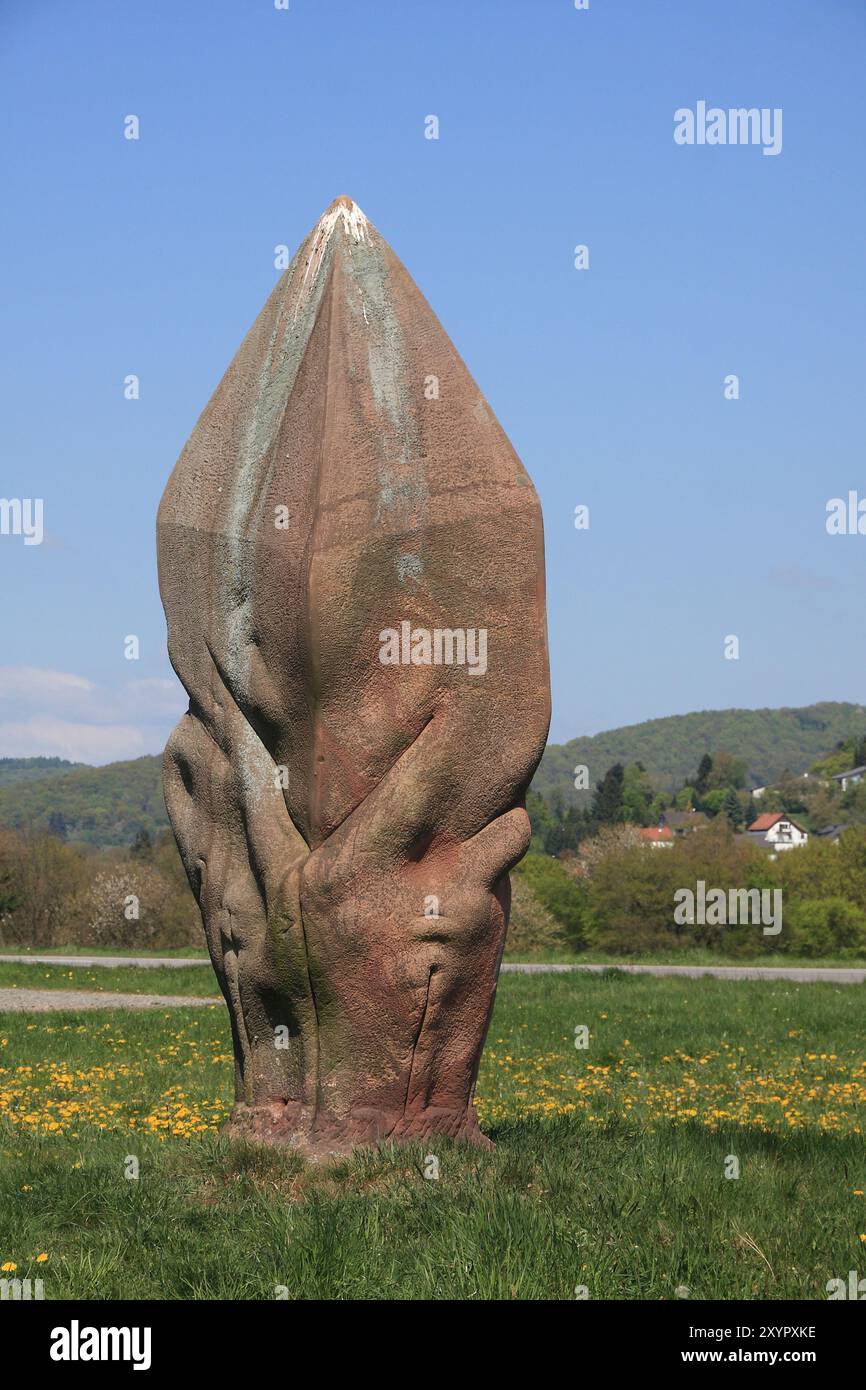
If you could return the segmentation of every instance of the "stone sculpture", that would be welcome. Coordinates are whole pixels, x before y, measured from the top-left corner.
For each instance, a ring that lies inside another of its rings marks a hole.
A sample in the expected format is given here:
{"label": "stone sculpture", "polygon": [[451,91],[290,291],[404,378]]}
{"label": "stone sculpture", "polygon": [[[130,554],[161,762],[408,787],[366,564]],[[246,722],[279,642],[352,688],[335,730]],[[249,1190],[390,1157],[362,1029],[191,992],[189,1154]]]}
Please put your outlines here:
{"label": "stone sculpture", "polygon": [[484,1144],[471,1101],[504,946],[509,904],[508,872],[529,845],[524,795],[545,743],[549,714],[541,511],[530,480],[458,354],[404,267],[354,202],[341,197],[325,212],[277,284],[208,404],[169,479],[158,517],[159,574],[173,664],[190,697],[165,753],[165,799],[232,1022],[237,1094],[229,1131],[326,1155],[380,1140],[427,1140],[437,1133]]}

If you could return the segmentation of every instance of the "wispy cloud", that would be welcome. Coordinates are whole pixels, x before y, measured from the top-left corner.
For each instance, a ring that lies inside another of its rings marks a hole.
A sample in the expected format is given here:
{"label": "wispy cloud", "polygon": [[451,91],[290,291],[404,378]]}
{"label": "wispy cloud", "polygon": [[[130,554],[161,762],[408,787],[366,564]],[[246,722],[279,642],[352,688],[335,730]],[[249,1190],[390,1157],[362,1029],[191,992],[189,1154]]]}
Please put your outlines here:
{"label": "wispy cloud", "polygon": [[95,690],[94,684],[86,678],[69,673],[21,665],[9,667],[0,667],[0,700],[28,699],[53,700],[85,695]]}
{"label": "wispy cloud", "polygon": [[160,752],[171,728],[185,707],[185,695],[175,678],[151,677],[131,680],[115,688],[104,687],[78,674],[22,665],[0,668],[0,757],[57,756],[74,761],[98,764]]}

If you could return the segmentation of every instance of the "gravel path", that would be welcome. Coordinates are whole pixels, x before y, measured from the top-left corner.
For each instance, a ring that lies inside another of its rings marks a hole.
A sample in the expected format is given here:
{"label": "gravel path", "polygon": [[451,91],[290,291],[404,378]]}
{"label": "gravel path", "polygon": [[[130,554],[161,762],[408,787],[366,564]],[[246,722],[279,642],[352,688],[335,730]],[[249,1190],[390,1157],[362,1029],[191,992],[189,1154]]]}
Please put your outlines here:
{"label": "gravel path", "polygon": [[[858,967],[722,966],[649,964],[509,963],[502,965],[503,972],[535,974],[576,972],[601,973],[612,968],[628,973],[697,978],[708,976],[721,979],[762,979],[856,984],[866,982],[866,968]],[[191,958],[144,956],[79,956],[40,954],[0,954],[0,966],[4,961],[86,968],[96,967],[177,968],[192,966],[210,967],[210,958]]]}
{"label": "gravel path", "polygon": [[634,964],[624,964],[613,966],[609,964],[523,964],[513,963],[503,965],[502,970],[523,973],[545,973],[576,972],[599,973],[612,969],[628,973],[694,978],[709,977],[734,980],[752,979],[761,980],[786,980],[794,982],[816,982],[858,984],[866,982],[866,968],[725,966]]}
{"label": "gravel path", "polygon": [[142,968],[178,968],[190,966],[210,966],[210,957],[182,958],[175,957],[145,956],[141,957],[100,955],[94,956],[23,953],[0,953],[0,965],[5,961],[20,963],[51,964],[60,966],[89,968],[96,966],[111,968],[128,966]]}
{"label": "gravel path", "polygon": [[222,1003],[222,997],[174,996],[104,992],[89,992],[70,990],[40,990],[0,988],[0,1012],[60,1012],[115,1008],[132,1009],[198,1007]]}

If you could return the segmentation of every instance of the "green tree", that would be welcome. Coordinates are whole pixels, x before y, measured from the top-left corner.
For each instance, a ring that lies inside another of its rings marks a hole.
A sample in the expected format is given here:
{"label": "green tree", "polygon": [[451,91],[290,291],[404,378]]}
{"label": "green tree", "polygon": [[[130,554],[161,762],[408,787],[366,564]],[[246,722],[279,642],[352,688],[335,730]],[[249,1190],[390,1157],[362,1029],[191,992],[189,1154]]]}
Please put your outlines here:
{"label": "green tree", "polygon": [[633,763],[626,766],[624,772],[622,802],[622,819],[639,825],[648,825],[653,821],[652,810],[654,791],[650,778],[641,763]]}
{"label": "green tree", "polygon": [[722,789],[716,789],[708,792],[701,800],[699,808],[711,817],[717,816],[722,809],[725,797],[725,791]]}
{"label": "green tree", "polygon": [[561,797],[553,807],[537,792],[530,790],[527,796],[526,806],[533,834],[531,852],[557,855],[576,848],[580,841],[588,832],[590,824],[587,814],[572,805],[565,810]]}
{"label": "green tree", "polygon": [[133,857],[147,858],[151,855],[153,847],[152,837],[146,828],[140,828],[137,832],[131,846],[130,852]]}
{"label": "green tree", "polygon": [[695,793],[699,797],[703,796],[708,789],[709,781],[713,768],[713,759],[709,754],[705,753],[701,758],[693,784]]}
{"label": "green tree", "polygon": [[734,757],[726,752],[722,751],[713,758],[712,769],[707,780],[707,790],[726,789],[730,787],[737,789],[742,788],[745,783],[747,770],[745,761],[741,758]]}
{"label": "green tree", "polygon": [[623,819],[624,769],[622,763],[615,763],[606,773],[597,785],[592,811],[593,819],[599,824],[613,824]]}

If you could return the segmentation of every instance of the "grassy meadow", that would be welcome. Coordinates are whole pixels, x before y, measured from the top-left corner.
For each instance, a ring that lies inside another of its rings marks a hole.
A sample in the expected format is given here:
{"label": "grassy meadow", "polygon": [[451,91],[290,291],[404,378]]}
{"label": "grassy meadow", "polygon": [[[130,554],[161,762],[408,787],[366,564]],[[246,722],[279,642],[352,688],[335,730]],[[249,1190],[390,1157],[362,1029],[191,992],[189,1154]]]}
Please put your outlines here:
{"label": "grassy meadow", "polygon": [[85,967],[13,962],[0,960],[0,989],[61,990],[96,992],[210,996],[221,998],[214,972],[208,966],[145,967],[121,966],[107,968],[103,966]]}
{"label": "grassy meadow", "polygon": [[[425,1178],[430,1150],[381,1148],[335,1164],[309,1167],[296,1155],[229,1143],[217,1133],[231,1106],[231,1047],[223,1004],[191,1010],[0,1015],[0,1264],[7,1276],[43,1278],[46,1298],[273,1298],[281,1288],[293,1299],[567,1299],[585,1287],[591,1298],[699,1299],[825,1298],[826,1281],[866,1263],[866,1066],[862,1044],[863,989],[857,986],[663,979],[609,973],[601,976],[505,976],[502,981],[477,1089],[481,1122],[498,1147],[485,1153],[436,1142],[439,1179]],[[588,1048],[575,1048],[575,1028],[589,1029]],[[151,989],[158,970],[141,971],[141,988]],[[123,1176],[131,1156],[139,1162],[138,1179]],[[724,1177],[732,1155],[739,1163],[739,1179]]]}

